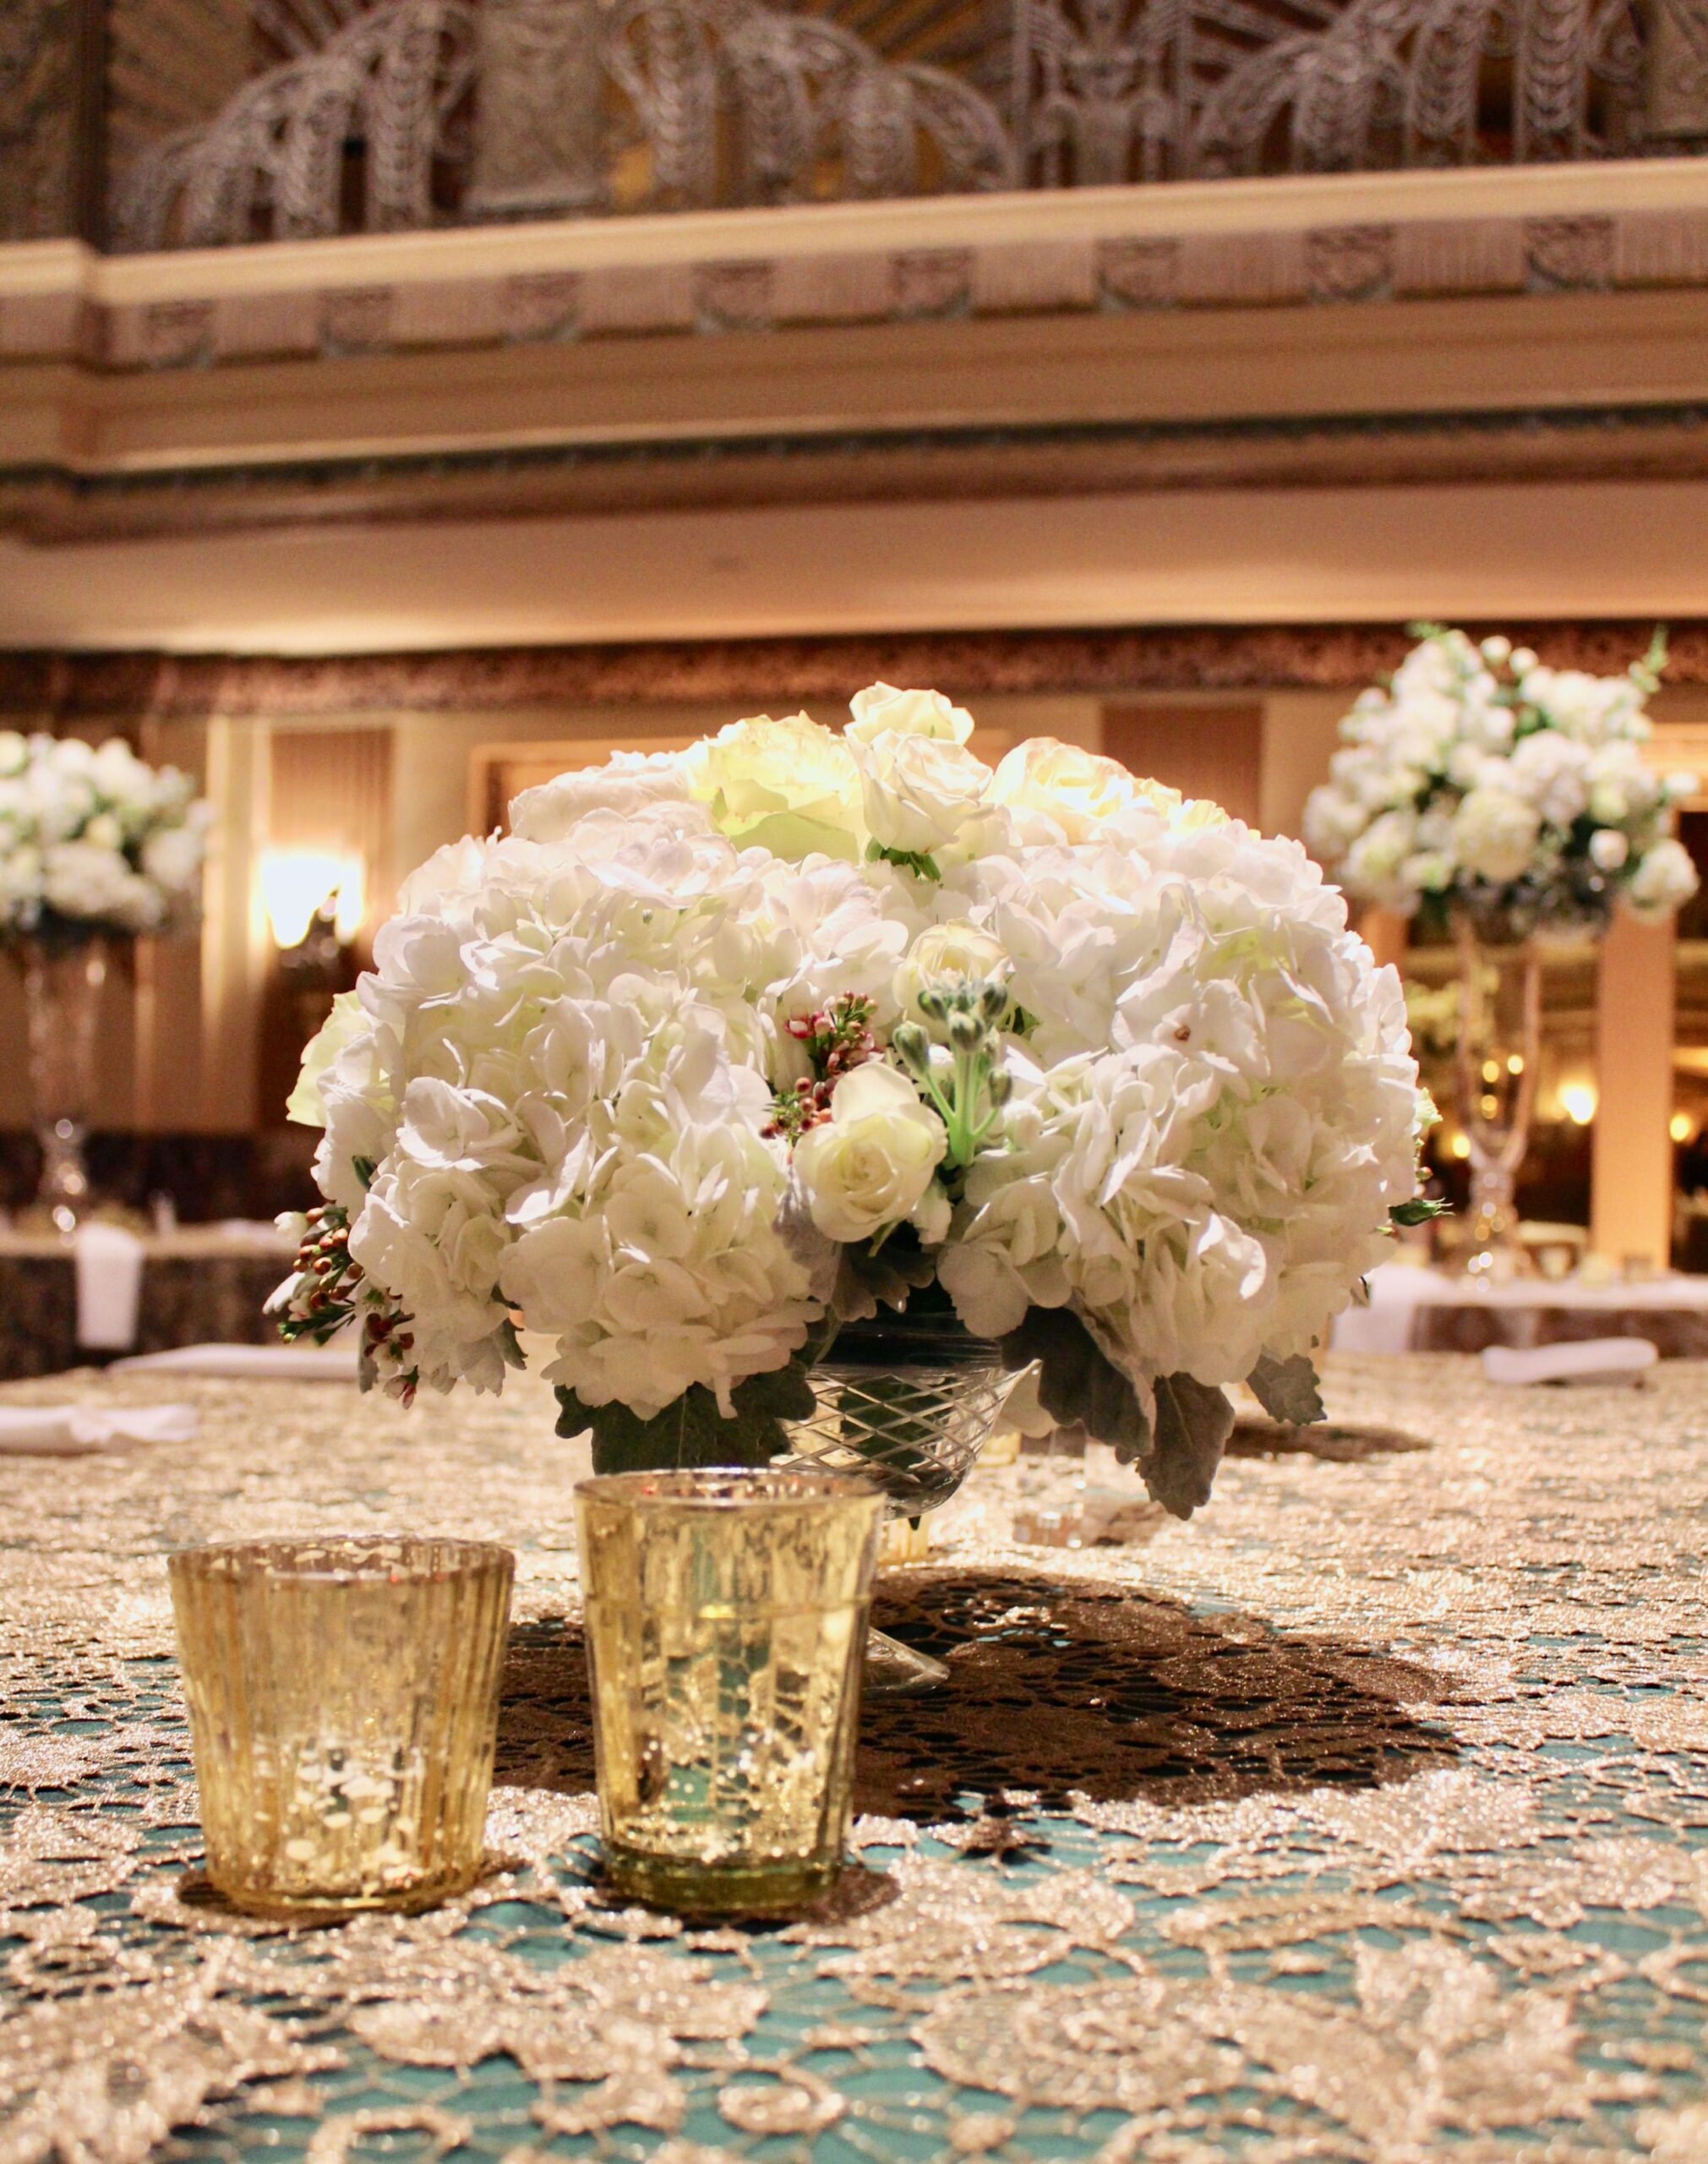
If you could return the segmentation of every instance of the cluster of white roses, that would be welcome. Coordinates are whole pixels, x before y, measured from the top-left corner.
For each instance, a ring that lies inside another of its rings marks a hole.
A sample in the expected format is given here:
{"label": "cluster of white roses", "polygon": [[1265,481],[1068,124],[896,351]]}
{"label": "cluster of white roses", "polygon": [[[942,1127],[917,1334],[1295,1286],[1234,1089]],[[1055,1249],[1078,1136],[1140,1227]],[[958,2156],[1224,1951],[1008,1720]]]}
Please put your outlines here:
{"label": "cluster of white roses", "polygon": [[516,1352],[513,1316],[556,1340],[548,1378],[590,1408],[619,1402],[644,1420],[702,1385],[726,1413],[743,1380],[787,1365],[825,1313],[844,1252],[892,1239],[923,1252],[974,1333],[1006,1335],[1034,1308],[1070,1308],[1143,1399],[1163,1375],[1218,1385],[1308,1349],[1384,1251],[1389,1209],[1413,1195],[1417,1096],[1399,983],[1347,930],[1344,902],[1305,855],[1070,745],[1034,740],[989,768],[969,748],[972,719],[939,695],[876,686],[858,697],[843,735],[800,717],[739,722],[683,755],[626,756],[522,795],[508,838],[447,847],[407,883],[366,975],[311,1048],[292,1111],[325,1127],[316,1173],[334,1211],[348,1213],[347,1255],[388,1303],[369,1340],[395,1380],[496,1388]]}
{"label": "cluster of white roses", "polygon": [[1552,669],[1500,637],[1476,644],[1459,631],[1436,631],[1422,639],[1383,690],[1365,691],[1345,721],[1329,781],[1312,793],[1304,819],[1307,842],[1354,895],[1410,915],[1433,897],[1594,923],[1620,895],[1640,915],[1662,916],[1694,893],[1698,881],[1688,854],[1671,833],[1674,805],[1695,789],[1694,776],[1660,777],[1640,749],[1652,733],[1644,705],[1656,680],[1647,662],[1616,678]]}
{"label": "cluster of white roses", "polygon": [[80,740],[0,730],[0,939],[33,935],[79,938],[98,932],[133,935],[157,932],[194,914],[199,898],[210,814],[189,778],[173,768],[151,768],[116,737],[95,748]]}

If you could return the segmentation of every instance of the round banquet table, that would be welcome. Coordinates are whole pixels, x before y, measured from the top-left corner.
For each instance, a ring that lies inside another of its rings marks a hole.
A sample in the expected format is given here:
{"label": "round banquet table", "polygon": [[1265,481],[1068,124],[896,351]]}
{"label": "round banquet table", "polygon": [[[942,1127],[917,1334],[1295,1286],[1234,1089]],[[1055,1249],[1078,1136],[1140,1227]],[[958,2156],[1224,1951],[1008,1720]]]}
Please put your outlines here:
{"label": "round banquet table", "polygon": [[1708,1358],[1708,1276],[1667,1272],[1650,1277],[1586,1283],[1575,1277],[1553,1281],[1536,1277],[1487,1284],[1459,1273],[1392,1262],[1370,1273],[1368,1305],[1348,1310],[1335,1320],[1333,1341],[1339,1350],[1362,1352],[1477,1352],[1492,1345],[1525,1348],[1549,1343],[1615,1337],[1640,1337],[1655,1344],[1662,1358]]}
{"label": "round banquet table", "polygon": [[[1702,1600],[1708,1462],[1703,1371],[1674,1363],[1646,1391],[1498,1391],[1467,1359],[1331,1361],[1329,1433],[1250,1435],[1205,1511],[1125,1548],[1062,1552],[1015,1542],[1016,1504],[1063,1473],[1029,1463],[978,1474],[944,1514],[933,1562],[884,1577],[879,1620],[947,1656],[952,1680],[939,1696],[865,1709],[854,1871],[832,1904],[786,1927],[700,1929],[600,1894],[569,1492],[581,1446],[554,1439],[543,1391],[401,1411],[330,1385],[80,1375],[0,1392],[0,1401],[194,1399],[202,1426],[193,1441],[74,1461],[0,1457],[0,2157],[139,2164],[143,2159],[653,2157],[661,2164],[812,2159],[816,2164],[1276,2160],[1697,2159],[1708,2136],[1708,1703]],[[486,1881],[437,1913],[286,1932],[230,1915],[199,1884],[196,1806],[174,1669],[163,1560],[172,1544],[204,1537],[399,1525],[504,1538],[520,1554]]]}
{"label": "round banquet table", "polygon": [[[106,1352],[147,1353],[205,1342],[276,1343],[276,1329],[263,1314],[264,1303],[290,1267],[295,1244],[265,1225],[186,1227],[141,1238],[134,1331]],[[79,1307],[76,1258],[71,1244],[52,1233],[28,1233],[0,1229],[0,1378],[14,1379],[57,1374],[90,1356],[79,1345]]]}

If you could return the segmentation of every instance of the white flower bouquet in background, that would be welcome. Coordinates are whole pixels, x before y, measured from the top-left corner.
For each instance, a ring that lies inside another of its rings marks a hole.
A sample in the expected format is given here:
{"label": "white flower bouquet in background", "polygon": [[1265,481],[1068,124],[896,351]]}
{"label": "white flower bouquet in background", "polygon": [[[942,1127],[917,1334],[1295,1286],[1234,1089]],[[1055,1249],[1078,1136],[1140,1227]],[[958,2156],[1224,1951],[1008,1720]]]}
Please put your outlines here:
{"label": "white flower bouquet in background", "polygon": [[1643,918],[1664,918],[1697,890],[1695,867],[1673,833],[1677,803],[1694,792],[1694,776],[1656,774],[1643,754],[1652,731],[1645,703],[1657,685],[1663,642],[1618,677],[1553,669],[1501,637],[1474,642],[1460,631],[1429,628],[1385,687],[1365,691],[1345,722],[1328,782],[1312,792],[1303,822],[1308,844],[1351,895],[1453,932],[1460,952],[1453,1068],[1472,1187],[1465,1259],[1470,1271],[1504,1277],[1529,1269],[1519,1235],[1516,1183],[1526,1152],[1542,1053],[1543,941],[1552,935],[1599,937],[1619,903]]}
{"label": "white flower bouquet in background", "polygon": [[95,748],[81,740],[0,730],[0,948],[11,951],[25,990],[27,1066],[33,1123],[41,1156],[35,1206],[63,1232],[69,1232],[89,1206],[91,1188],[83,1154],[95,1084],[98,1019],[109,943],[188,927],[198,918],[210,813],[188,777],[172,768],[152,768],[116,737]]}
{"label": "white flower bouquet in background", "polygon": [[1644,915],[1662,917],[1694,893],[1698,880],[1688,854],[1673,835],[1675,804],[1695,789],[1694,776],[1661,777],[1645,761],[1642,747],[1652,734],[1645,702],[1657,686],[1662,644],[1619,676],[1552,669],[1502,637],[1476,643],[1459,630],[1428,629],[1385,688],[1366,691],[1342,725],[1344,744],[1305,810],[1305,839],[1316,855],[1353,896],[1410,916],[1467,909],[1485,923],[1503,922],[1519,935],[1535,928],[1599,928],[1617,899]]}
{"label": "white flower bouquet in background", "polygon": [[1344,902],[1305,854],[1073,746],[1043,739],[1018,746],[992,771],[969,748],[972,719],[940,695],[876,686],[858,697],[843,735],[800,717],[739,722],[681,755],[624,756],[522,795],[508,838],[449,846],[407,881],[366,975],[308,1052],[294,1112],[325,1127],[315,1167],[326,1200],[275,1304],[292,1336],[360,1319],[368,1375],[394,1391],[498,1387],[521,1357],[516,1326],[548,1336],[565,1434],[591,1427],[599,1466],[764,1461],[842,1323],[890,1306],[948,1309],[1015,1369],[1038,1363],[1045,1410],[1114,1443],[1179,1514],[1204,1500],[1233,1417],[1225,1386],[1247,1381],[1284,1418],[1313,1417],[1311,1352],[1389,1245],[1391,1213],[1413,1209],[1419,1103],[1399,982],[1347,929]]}
{"label": "white flower bouquet in background", "polygon": [[210,812],[195,796],[194,782],[175,768],[150,768],[117,737],[94,748],[81,740],[0,730],[0,942],[29,938],[63,944],[101,936],[127,937],[169,930],[194,921],[198,913]]}

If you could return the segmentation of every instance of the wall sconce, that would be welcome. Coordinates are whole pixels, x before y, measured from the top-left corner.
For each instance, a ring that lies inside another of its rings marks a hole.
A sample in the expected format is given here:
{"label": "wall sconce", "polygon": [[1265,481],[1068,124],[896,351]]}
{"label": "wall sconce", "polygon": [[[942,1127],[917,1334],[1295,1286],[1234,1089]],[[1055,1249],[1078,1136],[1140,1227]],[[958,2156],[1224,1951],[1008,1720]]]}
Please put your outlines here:
{"label": "wall sconce", "polygon": [[359,855],[329,850],[281,849],[264,850],[259,861],[259,883],[274,943],[282,955],[301,948],[318,924],[329,927],[338,947],[349,946],[359,931],[365,914],[365,865]]}
{"label": "wall sconce", "polygon": [[1594,1121],[1598,1106],[1598,1093],[1595,1084],[1585,1079],[1562,1084],[1558,1093],[1560,1107],[1566,1118],[1575,1125],[1585,1128]]}

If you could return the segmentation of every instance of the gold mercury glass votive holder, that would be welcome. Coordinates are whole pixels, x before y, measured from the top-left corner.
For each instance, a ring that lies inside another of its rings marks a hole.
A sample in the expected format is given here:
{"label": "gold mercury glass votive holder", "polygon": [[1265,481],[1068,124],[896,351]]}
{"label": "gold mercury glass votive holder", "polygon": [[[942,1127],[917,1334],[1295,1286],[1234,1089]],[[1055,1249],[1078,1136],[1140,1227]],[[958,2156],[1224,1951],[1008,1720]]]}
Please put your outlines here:
{"label": "gold mercury glass votive holder", "polygon": [[480,1871],[514,1565],[508,1549],[472,1540],[378,1535],[262,1541],[188,1549],[169,1558],[171,1587],[199,1786],[210,1882],[237,1908],[266,1915],[427,1907],[472,1885]]}
{"label": "gold mercury glass votive holder", "polygon": [[852,1476],[811,1471],[708,1470],[597,1477],[576,1489],[605,1872],[618,1893],[697,1915],[783,1914],[809,1903],[834,1883],[843,1862],[850,1816],[860,1676],[883,1495]]}

